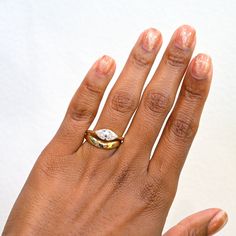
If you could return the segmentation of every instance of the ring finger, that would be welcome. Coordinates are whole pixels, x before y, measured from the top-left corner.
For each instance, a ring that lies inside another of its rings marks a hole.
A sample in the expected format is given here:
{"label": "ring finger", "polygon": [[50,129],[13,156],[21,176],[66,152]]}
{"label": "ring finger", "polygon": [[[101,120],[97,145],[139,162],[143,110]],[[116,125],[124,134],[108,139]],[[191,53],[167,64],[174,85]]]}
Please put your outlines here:
{"label": "ring finger", "polygon": [[[152,65],[159,50],[162,42],[161,33],[157,30],[152,28],[143,32],[140,36],[137,42],[132,50],[124,68],[109,95],[95,128],[95,130],[103,128],[110,129],[117,133],[119,136],[123,134],[129,122],[131,117],[136,109],[139,101],[143,86],[148,75],[151,69]],[[114,151],[101,150],[102,155],[110,155]],[[82,148],[96,148],[86,142],[85,142]]]}

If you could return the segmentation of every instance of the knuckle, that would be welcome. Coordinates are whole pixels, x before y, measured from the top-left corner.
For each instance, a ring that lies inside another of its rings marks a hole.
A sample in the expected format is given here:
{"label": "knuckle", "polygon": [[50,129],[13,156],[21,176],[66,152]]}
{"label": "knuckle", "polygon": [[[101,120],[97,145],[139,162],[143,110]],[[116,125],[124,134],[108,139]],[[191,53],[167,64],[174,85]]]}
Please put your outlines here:
{"label": "knuckle", "polygon": [[146,208],[151,210],[155,210],[156,208],[163,209],[167,208],[171,201],[171,197],[169,196],[168,192],[165,188],[167,184],[164,178],[156,177],[158,178],[148,178],[148,180],[144,182],[144,183],[139,193],[139,198],[140,196],[141,201],[143,201],[146,206]]}
{"label": "knuckle", "polygon": [[97,110],[96,103],[97,105],[97,99],[99,99],[102,95],[103,91],[96,86],[91,84],[87,82],[86,81],[82,87],[82,92],[80,93],[80,97],[75,96],[72,100],[70,104],[68,113],[70,118],[73,120],[78,121],[85,121],[90,122],[95,118]]}
{"label": "knuckle", "polygon": [[119,112],[120,113],[129,113],[134,111],[137,105],[137,101],[136,100],[132,95],[127,92],[123,91],[118,91],[120,92],[116,92],[116,93],[113,97],[111,101],[111,108],[114,110]]}
{"label": "knuckle", "polygon": [[146,205],[150,207],[151,206],[155,206],[160,202],[161,202],[160,196],[159,194],[160,190],[160,186],[153,183],[145,183],[141,191],[141,192],[140,196],[142,200],[146,203]]}
{"label": "knuckle", "polygon": [[105,164],[103,162],[99,163],[98,164],[97,160],[91,160],[91,161],[88,166],[87,169],[84,174],[84,179],[87,179],[89,181],[93,181],[99,178],[99,176],[101,176],[104,172],[104,170],[105,166],[101,164]]}
{"label": "knuckle", "polygon": [[187,64],[188,55],[186,55],[186,52],[180,49],[175,48],[171,48],[167,53],[166,58],[166,63],[172,67],[175,68],[182,68],[186,66]]}
{"label": "knuckle", "polygon": [[132,52],[131,61],[131,62],[136,68],[141,69],[148,67],[152,64],[152,61],[143,55],[142,53],[134,52],[133,54]]}
{"label": "knuckle", "polygon": [[87,94],[88,92],[91,97],[91,94],[97,96],[98,96],[102,95],[103,91],[103,89],[99,88],[100,87],[95,84],[97,83],[91,83],[87,81],[85,81],[84,86],[87,91]]}
{"label": "knuckle", "polygon": [[72,104],[69,114],[72,120],[77,121],[85,121],[89,122],[93,120],[95,116],[95,113],[93,111],[89,110],[88,109],[81,106],[82,107],[78,106],[73,106]]}
{"label": "knuckle", "polygon": [[185,86],[185,87],[183,91],[183,95],[186,100],[193,101],[197,101],[202,100],[204,99],[204,95],[200,92],[202,91],[197,91],[197,90],[190,86]]}
{"label": "knuckle", "polygon": [[128,179],[129,179],[131,174],[130,167],[126,166],[128,167],[123,167],[119,168],[118,172],[114,175],[113,184],[115,190],[119,189],[127,183]]}
{"label": "knuckle", "polygon": [[174,227],[172,229],[171,233],[176,233],[176,235],[191,236],[203,235],[207,235],[207,231],[208,231],[207,227],[205,225],[201,225],[197,227],[196,226],[192,226],[190,221],[186,220],[184,221],[186,222],[180,222]]}
{"label": "knuckle", "polygon": [[176,119],[172,119],[170,123],[170,127],[169,127],[171,132],[177,137],[181,139],[192,139],[195,135],[196,134],[198,125],[192,120],[185,118],[180,118],[182,119],[177,118]]}
{"label": "knuckle", "polygon": [[46,157],[45,157],[38,162],[37,168],[40,172],[40,173],[48,178],[55,178],[61,172],[63,172],[63,162],[60,157],[48,156]]}
{"label": "knuckle", "polygon": [[133,187],[134,181],[137,177],[137,170],[135,166],[130,165],[130,162],[122,161],[118,163],[118,164],[115,168],[114,172],[112,179],[112,183],[114,192],[118,191],[116,190],[121,191],[123,188],[126,192],[128,187],[130,189]]}
{"label": "knuckle", "polygon": [[144,106],[146,110],[156,113],[164,113],[168,112],[171,108],[171,104],[172,105],[170,97],[163,93],[158,92],[153,90],[149,90],[151,91],[148,91],[146,96],[144,98]]}

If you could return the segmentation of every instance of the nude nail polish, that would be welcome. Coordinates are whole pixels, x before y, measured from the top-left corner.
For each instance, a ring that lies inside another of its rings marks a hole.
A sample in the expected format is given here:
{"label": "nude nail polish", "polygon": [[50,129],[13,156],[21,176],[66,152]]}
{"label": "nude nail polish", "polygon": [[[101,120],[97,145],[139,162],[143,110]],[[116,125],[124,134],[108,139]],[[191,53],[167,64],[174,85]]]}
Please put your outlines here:
{"label": "nude nail polish", "polygon": [[103,56],[98,60],[97,69],[99,72],[104,74],[108,73],[111,68],[113,64],[113,59],[110,57],[105,55]]}
{"label": "nude nail polish", "polygon": [[192,47],[195,39],[195,33],[196,35],[195,29],[190,26],[186,25],[182,26],[178,29],[177,30],[174,37],[175,37],[174,40],[176,47],[180,48],[181,49],[188,49]]}
{"label": "nude nail polish", "polygon": [[145,32],[143,38],[142,43],[142,47],[148,52],[152,52],[153,50],[157,45],[161,37],[161,36],[160,32],[154,29],[149,29],[149,30]]}
{"label": "nude nail polish", "polygon": [[207,78],[207,74],[209,73],[211,65],[211,59],[208,55],[204,54],[198,54],[195,58],[192,67],[192,73],[194,77],[194,78],[199,79],[203,79]]}
{"label": "nude nail polish", "polygon": [[213,218],[208,225],[208,234],[211,235],[215,234],[217,232],[223,228],[227,222],[228,221],[228,217],[226,212],[221,210],[221,211],[218,212]]}

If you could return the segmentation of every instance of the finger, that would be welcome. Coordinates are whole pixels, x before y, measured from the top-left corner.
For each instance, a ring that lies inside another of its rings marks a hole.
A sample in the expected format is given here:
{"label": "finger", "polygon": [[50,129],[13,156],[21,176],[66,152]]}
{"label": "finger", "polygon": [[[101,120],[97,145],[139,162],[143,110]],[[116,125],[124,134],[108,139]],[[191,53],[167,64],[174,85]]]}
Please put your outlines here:
{"label": "finger", "polygon": [[157,172],[161,173],[167,179],[176,184],[179,175],[192,142],[197,130],[202,110],[209,91],[212,75],[212,65],[210,57],[204,54],[199,54],[191,62],[185,77],[180,93],[179,97],[172,113],[168,120],[156,149],[150,162],[149,169],[149,173],[154,176],[158,174]]}
{"label": "finger", "polygon": [[[119,136],[123,134],[129,122],[131,117],[135,110],[139,102],[141,92],[145,81],[149,73],[158,51],[160,48],[162,41],[160,32],[157,30],[152,28],[143,32],[136,43],[130,54],[125,66],[118,79],[111,91],[106,102],[98,121],[95,127],[95,130],[103,128],[110,129],[117,133]],[[110,155],[107,149],[103,154],[107,154]],[[89,145],[86,141],[85,145]]]}
{"label": "finger", "polygon": [[199,236],[205,236],[212,235],[219,231],[227,222],[228,218],[227,213],[219,209],[208,209],[194,214],[186,218],[180,222],[175,226],[165,233],[163,236],[192,236],[190,235]]}
{"label": "finger", "polygon": [[132,145],[134,139],[137,147],[134,151],[139,153],[141,157],[146,157],[146,160],[149,161],[150,153],[157,136],[164,121],[173,104],[177,90],[187,67],[193,52],[195,44],[195,30],[189,26],[185,25],[180,27],[175,31],[159,65],[153,77],[143,94],[140,105],[137,111],[125,138],[125,142],[123,146],[124,149]]}
{"label": "finger", "polygon": [[84,137],[84,133],[88,128],[96,115],[99,105],[105,90],[115,71],[115,63],[113,59],[108,56],[104,56],[97,60],[85,77],[83,81],[73,97],[71,101],[64,119],[58,131],[53,139],[50,143],[46,148],[46,151],[54,153],[63,154],[69,154],[75,152],[79,147],[83,141]]}

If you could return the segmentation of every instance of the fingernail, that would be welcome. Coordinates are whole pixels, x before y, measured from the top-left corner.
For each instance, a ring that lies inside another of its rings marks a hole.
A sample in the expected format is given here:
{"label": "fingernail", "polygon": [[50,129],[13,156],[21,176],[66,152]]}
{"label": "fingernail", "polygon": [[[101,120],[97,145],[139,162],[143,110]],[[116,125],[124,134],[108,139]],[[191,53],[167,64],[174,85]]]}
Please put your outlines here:
{"label": "fingernail", "polygon": [[154,29],[151,29],[147,30],[144,34],[142,42],[142,46],[146,51],[150,52],[154,51],[153,50],[157,45],[161,38],[161,34],[158,30]]}
{"label": "fingernail", "polygon": [[174,37],[175,37],[174,40],[176,46],[182,49],[188,49],[192,47],[195,39],[195,33],[196,35],[195,29],[190,26],[186,25],[184,25],[177,29],[177,30]]}
{"label": "fingernail", "polygon": [[224,227],[228,220],[228,217],[226,212],[221,210],[221,211],[218,212],[213,218],[210,222],[208,226],[208,234],[210,235],[214,234],[220,230]]}
{"label": "fingernail", "polygon": [[195,58],[192,67],[192,73],[194,77],[194,78],[199,79],[206,79],[207,77],[208,72],[209,74],[211,64],[211,60],[210,56],[209,56],[205,54],[198,54]]}
{"label": "fingernail", "polygon": [[106,55],[103,56],[98,60],[97,69],[100,73],[107,74],[111,68],[113,64],[113,59],[110,57]]}

